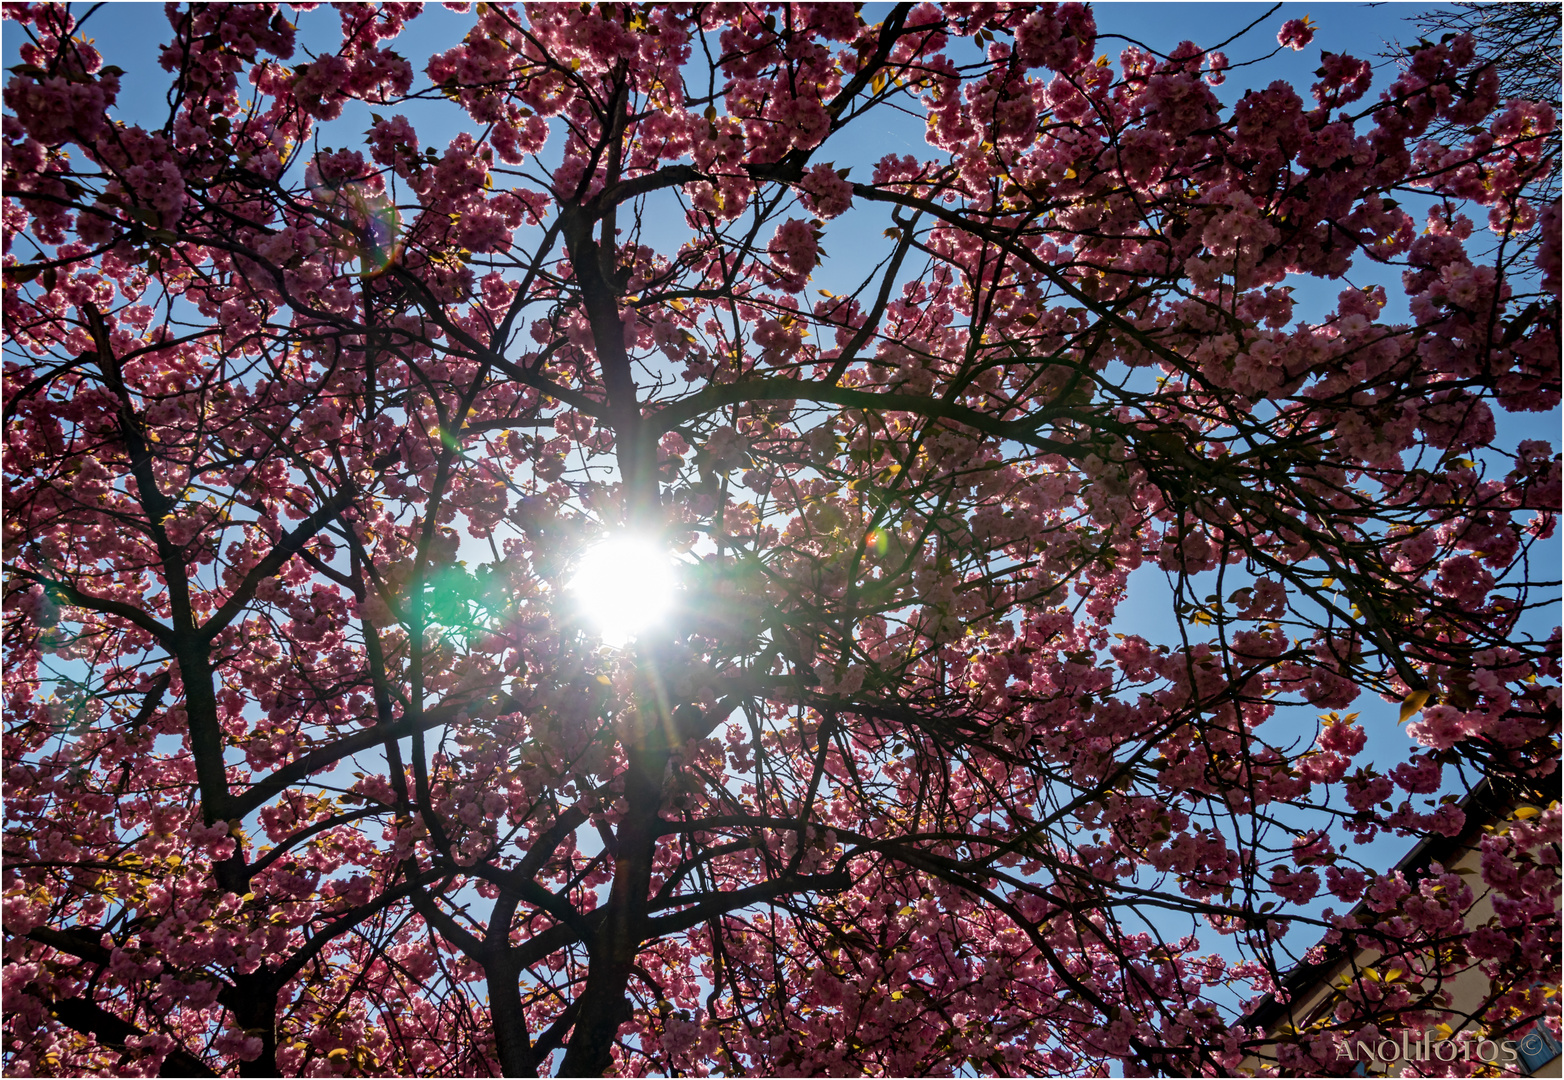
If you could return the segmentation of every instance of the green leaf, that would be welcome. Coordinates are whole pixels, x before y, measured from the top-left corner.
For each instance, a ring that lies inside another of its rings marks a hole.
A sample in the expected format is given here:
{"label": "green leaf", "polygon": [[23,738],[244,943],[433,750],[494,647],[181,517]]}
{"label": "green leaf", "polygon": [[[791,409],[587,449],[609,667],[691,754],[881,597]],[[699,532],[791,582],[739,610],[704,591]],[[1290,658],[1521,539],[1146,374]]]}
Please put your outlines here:
{"label": "green leaf", "polygon": [[1414,715],[1420,711],[1428,701],[1430,697],[1430,692],[1426,690],[1414,690],[1408,694],[1401,704],[1400,713],[1398,724],[1403,724]]}

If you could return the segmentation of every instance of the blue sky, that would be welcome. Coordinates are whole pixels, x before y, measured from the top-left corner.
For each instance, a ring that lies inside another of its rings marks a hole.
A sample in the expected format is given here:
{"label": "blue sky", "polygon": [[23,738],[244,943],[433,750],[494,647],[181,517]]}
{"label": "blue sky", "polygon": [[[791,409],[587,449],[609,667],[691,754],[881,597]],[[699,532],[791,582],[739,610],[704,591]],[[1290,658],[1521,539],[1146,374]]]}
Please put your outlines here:
{"label": "blue sky", "polygon": [[[1187,38],[1203,48],[1218,47],[1259,19],[1255,28],[1224,47],[1234,67],[1216,95],[1230,106],[1247,90],[1284,78],[1305,92],[1319,63],[1320,51],[1346,52],[1377,63],[1376,89],[1393,78],[1391,62],[1375,59],[1395,40],[1416,37],[1408,18],[1425,9],[1419,4],[1277,4],[1235,3],[1108,3],[1093,5],[1099,32],[1098,51],[1116,62],[1119,51],[1132,44],[1166,54]],[[81,30],[111,63],[125,70],[116,117],[153,128],[166,120],[168,76],[156,63],[161,47],[172,35],[162,4],[130,0],[97,6],[73,4],[79,18],[86,16]],[[814,285],[849,292],[873,266],[844,256],[853,251],[882,251],[888,212],[862,207],[830,224],[824,247],[832,257],[816,272]],[[855,166],[858,180],[886,153],[928,155],[919,119],[883,110],[885,116],[853,131],[847,144],[829,149],[838,166]],[[430,3],[393,46],[409,58],[419,75],[414,88],[428,85],[421,72],[429,55],[458,44],[473,18]],[[378,108],[384,114],[404,113],[414,124],[424,145],[440,148],[465,126],[466,118],[447,102],[436,100]],[[290,64],[304,63],[311,53],[333,48],[338,43],[336,12],[324,8],[311,13],[293,13],[300,26],[299,47]],[[317,128],[321,145],[354,146],[370,121],[371,107],[353,103],[338,121]],[[1294,283],[1301,318],[1332,305],[1343,284],[1299,279]],[[1302,52],[1276,48],[1276,31],[1285,19],[1310,16],[1318,27],[1314,42]],[[23,35],[8,23],[0,47],[6,67],[16,63]],[[1353,285],[1374,284],[1377,274],[1361,265],[1349,276]],[[866,7],[865,19],[876,19],[890,5],[877,2]],[[1398,290],[1390,287],[1391,305],[1386,317],[1397,316]],[[557,160],[557,146],[545,151],[544,161]]]}
{"label": "blue sky", "polygon": [[[1248,90],[1283,78],[1304,90],[1313,79],[1321,51],[1346,52],[1377,63],[1376,88],[1393,78],[1391,62],[1375,59],[1396,40],[1416,37],[1409,18],[1425,8],[1413,3],[1351,4],[1271,4],[1241,3],[1106,3],[1093,6],[1099,30],[1098,51],[1116,62],[1120,50],[1132,44],[1166,54],[1187,38],[1203,48],[1218,47],[1259,19],[1255,28],[1224,47],[1233,65],[1226,83],[1215,92],[1228,105]],[[166,120],[168,75],[157,64],[160,47],[172,35],[162,4],[130,0],[97,6],[75,4],[72,9],[85,20],[81,31],[124,75],[116,116],[152,128]],[[889,222],[884,208],[861,208],[831,223],[824,245],[831,258],[816,272],[814,285],[849,292],[873,265],[845,257],[850,252],[883,250],[882,232]],[[926,155],[920,120],[884,111],[886,117],[853,131],[847,145],[829,150],[838,166],[855,166],[858,180],[886,153]],[[429,55],[458,44],[473,18],[430,3],[395,44],[419,72],[415,87],[428,84],[421,71]],[[385,114],[403,113],[414,123],[425,146],[441,147],[465,126],[466,118],[447,102],[436,100],[379,108]],[[293,13],[300,26],[299,49],[289,63],[305,63],[308,54],[332,48],[338,43],[336,12],[324,8],[311,13]],[[353,146],[370,122],[370,106],[354,104],[336,121],[317,128],[321,145]],[[1301,318],[1332,305],[1343,284],[1299,279],[1294,284]],[[1301,52],[1277,48],[1275,35],[1283,20],[1310,16],[1318,27],[1314,42]],[[8,23],[0,47],[6,67],[16,63],[23,35]],[[1378,275],[1362,265],[1349,276],[1353,285],[1374,284]],[[877,2],[866,7],[865,19],[878,18],[889,5]],[[1390,287],[1391,305],[1386,317],[1398,316],[1398,290]],[[555,146],[543,154],[546,163],[559,152]]]}
{"label": "blue sky", "polygon": [[[1236,71],[1221,93],[1225,98],[1236,99],[1244,87],[1280,78],[1308,83],[1318,62],[1318,50],[1343,51],[1368,59],[1385,49],[1385,42],[1413,37],[1407,18],[1426,8],[1423,4],[1285,3],[1241,42],[1228,49],[1236,65],[1244,56],[1274,46],[1276,30],[1285,19],[1311,16],[1318,28],[1314,43],[1301,53],[1286,52],[1268,61],[1259,72]],[[1093,5],[1101,40],[1098,50],[1114,57],[1123,45],[1133,42],[1165,52],[1186,38],[1210,48],[1269,11],[1270,4],[1240,3],[1101,3]],[[162,71],[157,67],[158,48],[171,37],[162,2],[124,0],[101,5],[85,22],[82,31],[107,58],[128,72],[119,108],[144,122],[154,119],[164,104]],[[419,66],[420,55],[455,45],[473,19],[431,3],[402,36],[400,50]],[[328,9],[298,17],[305,47],[327,48],[337,21]],[[22,36],[8,24],[2,49],[6,65],[15,64]],[[865,16],[871,19],[888,4],[869,4]],[[76,2],[71,8],[80,19],[92,6]]]}

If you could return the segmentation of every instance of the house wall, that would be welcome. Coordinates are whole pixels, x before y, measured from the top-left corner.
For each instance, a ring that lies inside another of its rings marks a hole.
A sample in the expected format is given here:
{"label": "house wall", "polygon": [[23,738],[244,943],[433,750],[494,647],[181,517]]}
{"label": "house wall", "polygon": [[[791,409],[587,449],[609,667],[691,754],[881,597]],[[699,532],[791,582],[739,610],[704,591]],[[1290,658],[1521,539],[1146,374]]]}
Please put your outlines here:
{"label": "house wall", "polygon": [[[1356,974],[1372,967],[1383,955],[1376,950],[1366,948],[1357,950],[1309,973],[1307,980],[1291,988],[1292,999],[1277,1018],[1261,1025],[1271,1032],[1306,1028],[1313,1022],[1328,1015],[1338,998],[1336,988],[1347,984]],[[1476,897],[1467,911],[1466,926],[1479,926],[1494,914],[1491,891],[1482,884],[1479,846],[1485,826],[1494,827],[1494,815],[1469,813],[1467,829],[1452,846],[1448,841],[1439,845],[1436,861],[1466,877]],[[1473,1018],[1491,994],[1491,983],[1476,964],[1441,985],[1452,1001],[1444,1021],[1454,1034],[1474,1028]],[[1557,1045],[1544,1033],[1531,1039],[1527,1046],[1536,1048],[1529,1063],[1520,1055],[1521,1046],[1515,1046],[1514,1061],[1501,1062],[1502,1075],[1564,1077],[1564,1058],[1559,1057]],[[1385,1063],[1372,1048],[1357,1075],[1400,1076],[1405,1064],[1398,1045],[1394,1061]],[[1268,1044],[1243,1060],[1237,1072],[1255,1076],[1263,1067],[1276,1068],[1274,1044]],[[1407,1053],[1423,1057],[1435,1052],[1433,1039],[1425,1046],[1408,1046]],[[1504,1046],[1479,1047],[1482,1056],[1510,1057]],[[1518,1044],[1526,1032],[1511,1033],[1508,1041]],[[1421,851],[1421,845],[1400,866],[1413,862]],[[1365,1047],[1353,1046],[1355,1061]],[[1389,1047],[1384,1047],[1384,1058],[1392,1057]]]}

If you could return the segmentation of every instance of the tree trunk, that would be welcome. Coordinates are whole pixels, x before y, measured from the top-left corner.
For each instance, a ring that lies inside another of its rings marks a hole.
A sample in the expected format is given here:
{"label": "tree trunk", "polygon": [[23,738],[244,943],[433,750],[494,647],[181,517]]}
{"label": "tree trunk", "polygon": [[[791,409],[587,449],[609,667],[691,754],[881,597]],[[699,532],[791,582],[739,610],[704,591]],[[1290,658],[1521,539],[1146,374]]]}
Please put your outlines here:
{"label": "tree trunk", "polygon": [[240,1077],[276,1077],[281,1075],[277,1065],[276,1014],[277,989],[270,974],[263,968],[261,973],[249,976],[238,976],[234,978],[235,999],[231,1011],[236,1022],[249,1035],[258,1036],[262,1041],[261,1052],[254,1060],[239,1062]]}
{"label": "tree trunk", "polygon": [[[626,989],[645,930],[647,898],[657,837],[663,772],[668,758],[666,749],[646,750],[644,744],[630,748],[625,791],[628,809],[617,837],[619,852],[605,918],[590,958],[587,982],[579,999],[580,1010],[559,1075],[565,1076],[602,1076],[610,1069],[618,1027],[631,1015]],[[638,743],[649,735],[660,736],[660,723],[644,715],[633,737]]]}
{"label": "tree trunk", "polygon": [[501,961],[485,967],[490,1003],[490,1013],[502,1075],[508,1077],[536,1077],[538,1071],[519,991],[519,973],[511,964]]}

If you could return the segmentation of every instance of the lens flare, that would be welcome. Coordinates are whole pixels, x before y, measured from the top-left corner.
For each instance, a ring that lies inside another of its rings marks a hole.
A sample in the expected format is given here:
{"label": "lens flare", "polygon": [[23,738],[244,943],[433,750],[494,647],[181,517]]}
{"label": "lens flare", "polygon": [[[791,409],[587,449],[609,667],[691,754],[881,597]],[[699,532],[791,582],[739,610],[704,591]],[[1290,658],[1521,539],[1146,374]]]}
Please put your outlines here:
{"label": "lens flare", "polygon": [[360,277],[375,278],[386,272],[399,257],[402,244],[401,218],[397,209],[383,193],[367,195],[357,191],[354,195],[357,215],[363,222],[359,236],[359,247]]}
{"label": "lens flare", "polygon": [[887,554],[889,547],[889,535],[883,529],[872,529],[865,535],[864,544],[867,551],[882,557]]}
{"label": "lens flare", "polygon": [[321,180],[312,163],[308,181],[316,202],[336,220],[340,237],[338,244],[346,257],[358,263],[357,277],[372,279],[384,274],[397,261],[402,249],[402,226],[399,212],[383,189],[361,180]]}
{"label": "lens flare", "polygon": [[660,622],[674,604],[676,581],[671,556],[661,545],[647,538],[624,534],[605,540],[585,553],[567,589],[573,593],[578,610],[608,646],[620,647]]}

